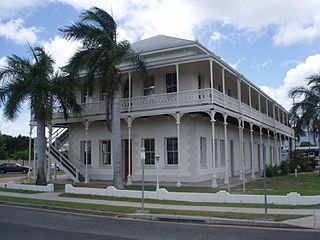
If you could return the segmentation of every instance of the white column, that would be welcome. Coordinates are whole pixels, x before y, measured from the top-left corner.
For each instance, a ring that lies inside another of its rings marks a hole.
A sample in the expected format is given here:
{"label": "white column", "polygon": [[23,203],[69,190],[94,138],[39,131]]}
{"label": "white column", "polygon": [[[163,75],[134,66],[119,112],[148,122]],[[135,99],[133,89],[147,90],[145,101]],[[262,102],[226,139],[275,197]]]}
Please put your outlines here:
{"label": "white column", "polygon": [[280,163],[278,155],[278,150],[277,137],[277,133],[275,133],[274,136],[274,153],[275,161],[278,167],[280,164]]}
{"label": "white column", "polygon": [[128,110],[130,113],[131,109],[131,94],[132,96],[131,89],[131,83],[132,85],[131,78],[131,72],[128,73],[129,88],[129,92],[128,101],[129,99],[128,103],[129,105]]}
{"label": "white column", "polygon": [[254,151],[253,147],[254,149],[253,135],[254,131],[253,129],[253,125],[254,124],[250,123],[250,137],[251,151],[250,156],[251,154],[251,179],[254,179],[255,177],[254,162]]}
{"label": "white column", "polygon": [[180,138],[180,119],[181,117],[180,112],[177,112],[176,115],[176,119],[177,133],[178,149],[178,160],[177,177],[177,181],[176,185],[177,187],[181,187],[182,183],[181,182],[180,167],[181,165],[180,160],[181,162],[180,153],[181,149]]}
{"label": "white column", "polygon": [[267,117],[269,114],[268,103],[268,99],[266,97],[266,113]]}
{"label": "white column", "polygon": [[88,132],[89,124],[88,120],[85,120],[85,152],[86,156],[85,167],[85,183],[89,183],[88,170],[88,160],[89,156],[88,147]]}
{"label": "white column", "polygon": [[[28,164],[29,168],[27,176],[29,179],[31,176],[31,171],[30,173],[31,167],[31,163],[32,147],[32,131],[33,127],[30,122],[29,127],[30,125],[29,134],[29,145],[28,160]],[[35,172],[35,169],[34,170]]]}
{"label": "white column", "polygon": [[237,80],[237,91],[239,106],[239,110],[241,113],[241,80],[239,77]]}
{"label": "white column", "polygon": [[262,126],[260,126],[260,164],[259,162],[260,166],[260,173],[263,173],[264,166],[263,165],[263,149],[262,147],[263,143],[263,139]]}
{"label": "white column", "polygon": [[37,149],[37,142],[35,137],[34,142],[34,150],[33,163],[34,167],[33,165],[33,176],[34,180],[36,179],[37,167],[38,163],[37,165],[37,153],[36,155]]}
{"label": "white column", "polygon": [[228,115],[224,114],[224,143],[225,153],[224,151],[225,157],[225,176],[224,183],[227,184],[228,184],[228,190],[229,188],[229,174],[228,157],[227,159],[228,153],[227,155],[228,151],[228,147],[227,149],[228,144],[227,133],[227,116]]}
{"label": "white column", "polygon": [[131,167],[131,134],[132,120],[130,116],[128,118],[128,169],[127,184],[128,186],[132,185]]}
{"label": "white column", "polygon": [[211,102],[213,105],[214,101],[214,96],[213,98],[214,94],[214,92],[213,88],[214,90],[213,81],[213,60],[211,59],[209,60],[210,66],[210,75],[211,91]]}
{"label": "white column", "polygon": [[179,64],[176,64],[176,71],[177,85],[177,106],[179,106],[179,100],[180,86],[179,81],[180,83],[179,74]]}
{"label": "white column", "polygon": [[216,175],[215,167],[216,169],[215,162],[216,162],[215,155],[215,150],[216,152],[215,145],[215,118],[214,120],[215,113],[212,109],[211,111],[211,118],[212,136],[212,175],[212,188],[217,188]]}
{"label": "white column", "polygon": [[267,160],[266,158],[266,163],[271,164],[272,164],[270,153],[270,131],[268,128],[267,133],[268,148],[267,146],[266,148],[266,154]]}
{"label": "white column", "polygon": [[239,180],[244,180],[245,178],[245,165],[243,155],[243,121],[240,117],[238,121],[239,138],[239,163],[241,163],[241,170],[239,178]]}
{"label": "white column", "polygon": [[223,95],[223,99],[225,105],[225,69],[223,66],[222,71],[222,83]]}
{"label": "white column", "polygon": [[252,107],[251,96],[251,88],[249,85],[248,90],[249,102],[249,106]]}

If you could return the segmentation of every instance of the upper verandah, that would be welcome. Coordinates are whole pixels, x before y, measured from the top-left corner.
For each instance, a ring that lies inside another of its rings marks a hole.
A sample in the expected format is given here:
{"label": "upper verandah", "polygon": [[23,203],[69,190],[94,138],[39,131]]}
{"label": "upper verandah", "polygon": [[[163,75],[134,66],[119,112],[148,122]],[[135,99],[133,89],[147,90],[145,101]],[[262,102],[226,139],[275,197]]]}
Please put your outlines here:
{"label": "upper verandah", "polygon": [[[162,35],[158,35],[132,43],[131,48],[140,54],[146,65],[149,69],[168,66],[178,64],[204,60],[212,60],[219,66],[224,69],[234,77],[241,80],[241,82],[253,89],[260,95],[268,101],[272,103],[288,114],[288,112],[277,102],[262,91],[257,86],[247,79],[244,75],[240,73],[223,60],[197,41],[178,38]],[[124,72],[130,72],[131,66],[127,64],[122,64],[118,67]]]}

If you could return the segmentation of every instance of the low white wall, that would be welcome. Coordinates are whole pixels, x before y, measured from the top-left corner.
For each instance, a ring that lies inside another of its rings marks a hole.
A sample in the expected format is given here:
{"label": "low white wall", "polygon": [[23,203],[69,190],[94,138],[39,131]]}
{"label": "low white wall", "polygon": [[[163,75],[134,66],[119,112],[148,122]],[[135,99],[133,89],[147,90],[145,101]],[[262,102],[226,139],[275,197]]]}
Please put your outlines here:
{"label": "low white wall", "polygon": [[[230,194],[225,191],[220,191],[216,193],[197,193],[175,192],[168,192],[165,188],[161,188],[157,191],[145,191],[145,198],[149,199],[170,200],[184,201],[195,202],[207,202],[230,203],[257,203],[264,204],[264,195],[252,195],[234,194]],[[83,194],[96,195],[118,197],[141,198],[141,191],[137,190],[118,190],[112,186],[110,186],[105,189],[92,188],[74,187],[69,184],[65,184],[65,193]],[[286,195],[282,196],[270,195],[267,196],[267,202],[271,204],[296,205],[311,205],[320,204],[320,196],[302,196],[295,192],[291,192]]]}
{"label": "low white wall", "polygon": [[54,190],[54,185],[52,184],[48,184],[45,186],[34,185],[22,184],[17,184],[14,182],[11,181],[7,183],[0,183],[0,187],[3,188],[10,189],[27,190],[33,191],[46,192],[53,192]]}

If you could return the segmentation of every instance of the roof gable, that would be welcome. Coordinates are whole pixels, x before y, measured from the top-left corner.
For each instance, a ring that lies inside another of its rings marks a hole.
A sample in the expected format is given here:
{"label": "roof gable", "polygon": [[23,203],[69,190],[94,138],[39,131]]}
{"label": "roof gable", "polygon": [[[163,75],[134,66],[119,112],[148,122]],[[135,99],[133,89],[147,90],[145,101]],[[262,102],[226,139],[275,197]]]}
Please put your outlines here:
{"label": "roof gable", "polygon": [[158,35],[153,37],[142,40],[139,41],[132,44],[132,48],[139,52],[148,52],[171,48],[180,47],[196,43],[195,41],[177,38],[167,36],[163,35]]}

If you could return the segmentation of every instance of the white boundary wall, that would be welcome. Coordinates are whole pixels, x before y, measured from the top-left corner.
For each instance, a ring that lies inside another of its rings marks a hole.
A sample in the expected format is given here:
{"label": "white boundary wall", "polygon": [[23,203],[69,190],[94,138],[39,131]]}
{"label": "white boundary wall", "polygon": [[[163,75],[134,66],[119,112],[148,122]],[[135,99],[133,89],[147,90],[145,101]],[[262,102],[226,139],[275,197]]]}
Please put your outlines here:
{"label": "white boundary wall", "polygon": [[[255,203],[264,204],[264,195],[252,195],[234,194],[230,194],[225,191],[220,191],[216,193],[197,193],[175,192],[168,192],[165,188],[161,188],[157,191],[145,191],[145,198],[148,199],[171,200],[183,201],[196,202],[207,202],[230,203]],[[107,187],[106,189],[92,188],[74,187],[69,184],[65,184],[65,192],[67,193],[82,194],[95,195],[117,197],[141,198],[141,191],[137,190],[118,190],[112,186]],[[269,204],[298,205],[311,205],[320,204],[320,195],[314,196],[302,196],[295,192],[291,192],[286,195],[282,196],[278,195],[267,195],[267,201]]]}
{"label": "white boundary wall", "polygon": [[45,186],[34,185],[22,184],[16,184],[15,182],[11,181],[7,183],[0,183],[0,188],[13,189],[22,190],[26,190],[42,192],[54,192],[54,185],[52,184],[48,184]]}

